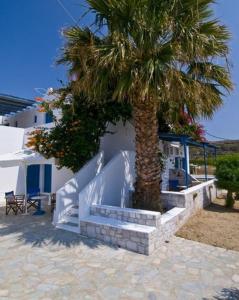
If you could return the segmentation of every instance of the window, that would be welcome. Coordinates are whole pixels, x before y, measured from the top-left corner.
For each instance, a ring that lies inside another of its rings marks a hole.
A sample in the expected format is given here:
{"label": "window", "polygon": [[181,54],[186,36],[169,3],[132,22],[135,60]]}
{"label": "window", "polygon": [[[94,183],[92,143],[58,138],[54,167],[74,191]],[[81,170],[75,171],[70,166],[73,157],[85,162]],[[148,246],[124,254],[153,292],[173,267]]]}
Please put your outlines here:
{"label": "window", "polygon": [[37,123],[37,116],[35,114],[34,119],[34,123]]}
{"label": "window", "polygon": [[45,123],[49,123],[53,122],[53,115],[50,113],[46,113],[45,118]]}

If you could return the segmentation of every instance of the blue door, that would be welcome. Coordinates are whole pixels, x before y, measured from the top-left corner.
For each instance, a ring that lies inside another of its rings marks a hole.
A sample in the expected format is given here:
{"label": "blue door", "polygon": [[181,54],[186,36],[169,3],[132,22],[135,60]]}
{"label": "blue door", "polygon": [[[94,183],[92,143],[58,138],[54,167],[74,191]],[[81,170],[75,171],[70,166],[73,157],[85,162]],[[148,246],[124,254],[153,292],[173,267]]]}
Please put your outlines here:
{"label": "blue door", "polygon": [[40,165],[29,165],[27,169],[27,193],[32,193],[32,191],[38,191],[40,187]]}
{"label": "blue door", "polygon": [[53,122],[53,118],[52,114],[48,113],[46,113],[45,118],[45,123],[49,123]]}
{"label": "blue door", "polygon": [[52,165],[46,164],[48,165],[44,165],[44,192],[51,193],[51,188],[52,172]]}

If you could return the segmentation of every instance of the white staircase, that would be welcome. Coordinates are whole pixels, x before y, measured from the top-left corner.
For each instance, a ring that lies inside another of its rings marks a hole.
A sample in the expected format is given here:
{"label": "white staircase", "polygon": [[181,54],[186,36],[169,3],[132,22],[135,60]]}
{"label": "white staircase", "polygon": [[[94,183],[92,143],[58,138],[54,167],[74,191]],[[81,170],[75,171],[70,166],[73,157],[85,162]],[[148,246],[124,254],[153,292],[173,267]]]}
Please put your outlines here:
{"label": "white staircase", "polygon": [[56,228],[65,230],[77,233],[80,233],[79,223],[78,210],[78,206],[76,205],[72,205],[72,206],[63,217],[60,221],[61,222],[56,223]]}

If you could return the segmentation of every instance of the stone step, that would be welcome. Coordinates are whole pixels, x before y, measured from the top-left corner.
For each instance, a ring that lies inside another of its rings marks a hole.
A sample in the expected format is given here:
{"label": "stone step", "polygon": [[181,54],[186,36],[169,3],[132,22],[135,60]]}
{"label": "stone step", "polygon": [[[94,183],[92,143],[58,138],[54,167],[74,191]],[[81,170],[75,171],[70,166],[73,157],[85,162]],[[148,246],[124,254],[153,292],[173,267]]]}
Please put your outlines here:
{"label": "stone step", "polygon": [[113,206],[101,205],[92,205],[90,209],[90,214],[95,216],[99,216],[109,218],[115,219],[128,222],[129,223],[144,225],[148,226],[157,227],[160,225],[160,220],[161,216],[160,212],[156,212],[137,209],[126,208],[122,208]]}
{"label": "stone step", "polygon": [[161,224],[164,224],[172,221],[176,218],[178,218],[180,214],[184,212],[186,210],[185,208],[175,207],[171,209],[162,215],[161,222]]}
{"label": "stone step", "polygon": [[72,232],[79,233],[80,233],[80,229],[78,225],[79,224],[71,223],[73,222],[62,221],[64,222],[57,223],[56,228],[61,229]]}
{"label": "stone step", "polygon": [[72,206],[68,212],[68,213],[73,214],[78,214],[79,210],[79,206],[77,205],[73,205],[75,206]]}
{"label": "stone step", "polygon": [[151,226],[147,226],[123,221],[115,219],[92,215],[88,217],[80,220],[80,230],[81,234],[86,236],[110,243],[129,250],[143,254],[149,255],[155,248],[156,232],[156,228]]}
{"label": "stone step", "polygon": [[63,221],[68,222],[70,222],[78,225],[79,223],[79,221],[78,214],[72,213],[68,213],[63,217]]}

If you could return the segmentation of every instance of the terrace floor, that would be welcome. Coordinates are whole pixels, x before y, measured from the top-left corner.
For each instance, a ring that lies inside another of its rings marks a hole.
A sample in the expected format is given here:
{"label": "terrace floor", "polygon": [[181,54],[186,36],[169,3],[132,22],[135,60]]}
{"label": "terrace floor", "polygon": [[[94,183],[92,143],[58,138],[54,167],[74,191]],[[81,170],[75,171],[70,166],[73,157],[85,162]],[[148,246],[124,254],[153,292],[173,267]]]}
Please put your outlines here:
{"label": "terrace floor", "polygon": [[51,224],[49,214],[41,217],[4,215],[4,210],[0,207],[0,299],[68,299],[147,299],[151,300],[162,299],[180,299],[184,300],[193,299],[239,299],[239,252],[230,251],[196,242],[174,237],[169,243],[165,244],[152,255],[148,257],[107,245],[92,239],[85,238],[75,234],[55,229]]}

